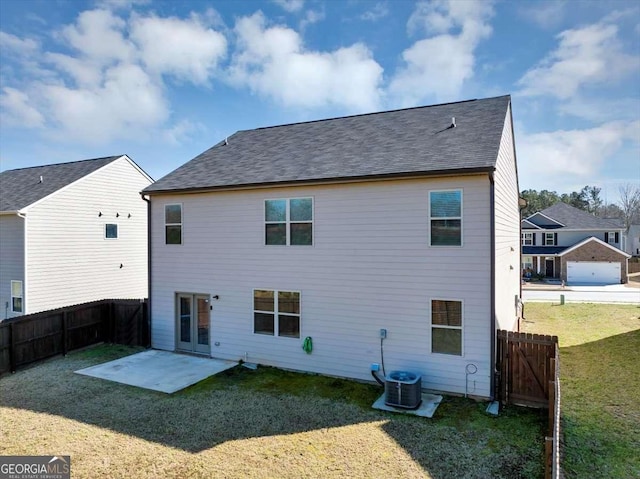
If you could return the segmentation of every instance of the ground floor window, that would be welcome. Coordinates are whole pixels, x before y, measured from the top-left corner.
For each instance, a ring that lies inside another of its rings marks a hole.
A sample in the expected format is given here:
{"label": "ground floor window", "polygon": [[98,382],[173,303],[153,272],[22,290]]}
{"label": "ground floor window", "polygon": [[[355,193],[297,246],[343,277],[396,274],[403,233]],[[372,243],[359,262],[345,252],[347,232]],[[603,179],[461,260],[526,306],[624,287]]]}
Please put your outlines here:
{"label": "ground floor window", "polygon": [[23,312],[23,281],[11,281],[11,296],[12,312],[21,313]]}
{"label": "ground floor window", "polygon": [[438,353],[462,356],[462,323],[463,309],[461,301],[449,300],[434,300],[431,301],[431,353]]}
{"label": "ground floor window", "polygon": [[524,277],[530,277],[533,273],[533,257],[531,256],[522,256],[522,272]]}
{"label": "ground floor window", "polygon": [[254,333],[259,334],[271,335],[296,338],[300,338],[300,293],[291,291],[263,290],[257,288],[254,292]]}

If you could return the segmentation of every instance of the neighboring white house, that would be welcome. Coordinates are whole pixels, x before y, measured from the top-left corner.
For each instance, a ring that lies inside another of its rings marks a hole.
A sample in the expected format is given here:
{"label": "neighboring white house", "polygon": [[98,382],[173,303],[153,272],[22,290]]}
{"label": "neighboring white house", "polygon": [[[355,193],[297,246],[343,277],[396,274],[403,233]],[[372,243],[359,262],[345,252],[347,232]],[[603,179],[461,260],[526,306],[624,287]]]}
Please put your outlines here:
{"label": "neighboring white house", "polygon": [[0,173],[0,304],[2,308],[0,319],[106,298],[145,298],[148,294],[147,271],[147,205],[140,196],[140,191],[152,183],[151,178],[125,155],[11,170]]}
{"label": "neighboring white house", "polygon": [[640,225],[632,224],[634,225],[630,225],[629,229],[626,235],[626,247],[625,251],[633,256],[637,257],[640,256]]}
{"label": "neighboring white house", "polygon": [[[424,388],[485,397],[493,397],[496,330],[518,328],[520,290],[519,253],[520,240],[518,190],[510,96],[316,121],[237,132],[147,188],[151,206],[151,283],[152,347],[183,351],[335,376],[370,380],[370,365],[380,363],[383,344],[385,370],[412,370],[422,374]],[[306,339],[311,338],[312,352],[302,350]]]}
{"label": "neighboring white house", "polygon": [[620,220],[600,218],[565,203],[557,203],[522,220],[522,262],[521,267],[524,275],[538,274],[551,278],[558,278],[570,284],[589,283],[619,283],[627,281],[627,262],[630,255],[625,252],[625,230]]}

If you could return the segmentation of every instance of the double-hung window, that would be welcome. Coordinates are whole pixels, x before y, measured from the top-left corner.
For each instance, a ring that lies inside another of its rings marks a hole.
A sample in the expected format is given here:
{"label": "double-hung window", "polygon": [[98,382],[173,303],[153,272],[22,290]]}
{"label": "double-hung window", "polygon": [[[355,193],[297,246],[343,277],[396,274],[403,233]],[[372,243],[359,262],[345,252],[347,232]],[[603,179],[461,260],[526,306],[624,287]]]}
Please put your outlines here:
{"label": "double-hung window", "polygon": [[545,246],[555,246],[556,242],[555,237],[555,233],[550,233],[546,232],[544,235],[544,241]]}
{"label": "double-hung window", "polygon": [[254,290],[254,333],[261,334],[295,338],[300,338],[300,292],[268,290]]}
{"label": "double-hung window", "polygon": [[22,313],[24,308],[23,305],[23,281],[11,280],[11,311],[17,313]]}
{"label": "double-hung window", "polygon": [[533,233],[531,232],[523,232],[521,238],[523,247],[524,246],[529,246],[533,245]]}
{"label": "double-hung window", "polygon": [[313,241],[313,198],[292,198],[290,199],[273,199],[265,200],[265,245],[312,245]]}
{"label": "double-hung window", "polygon": [[605,234],[607,244],[614,244],[618,242],[617,240],[618,234],[618,233],[612,231]]}
{"label": "double-hung window", "polygon": [[170,204],[165,206],[165,244],[182,244],[182,204]]}
{"label": "double-hung window", "polygon": [[431,349],[432,353],[437,353],[462,356],[462,343],[463,339],[462,330],[462,323],[463,309],[461,301],[449,300],[435,300],[431,300]]}
{"label": "double-hung window", "polygon": [[462,246],[462,190],[446,190],[444,191],[431,191],[429,197],[430,221],[430,246]]}

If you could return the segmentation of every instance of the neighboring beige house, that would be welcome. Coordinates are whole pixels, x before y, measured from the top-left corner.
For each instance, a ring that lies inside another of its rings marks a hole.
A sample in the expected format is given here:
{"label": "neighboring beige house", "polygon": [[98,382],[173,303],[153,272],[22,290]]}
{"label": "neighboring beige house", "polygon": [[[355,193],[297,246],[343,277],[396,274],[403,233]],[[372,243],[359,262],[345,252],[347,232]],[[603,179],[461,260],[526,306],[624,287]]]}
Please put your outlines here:
{"label": "neighboring beige house", "polygon": [[151,205],[151,289],[152,347],[182,351],[336,376],[369,380],[372,363],[380,363],[383,344],[385,369],[419,371],[424,388],[488,398],[494,395],[496,329],[518,328],[520,288],[519,198],[510,96],[501,97],[308,122],[237,132],[144,190]]}
{"label": "neighboring beige house", "polygon": [[625,241],[624,226],[617,220],[599,218],[589,213],[564,203],[557,203],[522,220],[522,262],[521,267],[524,275],[537,274],[550,278],[556,278],[571,284],[588,283],[625,283],[627,278],[627,263],[630,255],[625,252]]}
{"label": "neighboring beige house", "polygon": [[147,298],[147,205],[140,196],[140,191],[152,183],[152,179],[126,155],[3,171],[0,175],[0,319],[12,317],[100,299],[113,298]]}

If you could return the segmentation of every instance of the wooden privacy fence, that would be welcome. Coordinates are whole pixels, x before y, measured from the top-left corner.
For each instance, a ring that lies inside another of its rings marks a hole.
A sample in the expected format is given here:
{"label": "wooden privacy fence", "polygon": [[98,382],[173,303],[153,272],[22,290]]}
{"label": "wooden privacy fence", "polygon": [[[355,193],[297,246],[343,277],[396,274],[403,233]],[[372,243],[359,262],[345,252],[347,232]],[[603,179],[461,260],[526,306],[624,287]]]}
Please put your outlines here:
{"label": "wooden privacy fence", "polygon": [[548,432],[545,438],[545,479],[560,479],[560,458],[559,453],[560,431],[560,393],[558,337],[554,336],[531,334],[499,330],[497,345],[497,369],[499,373],[499,397],[502,405],[510,404],[533,407],[548,408],[549,412]]}
{"label": "wooden privacy fence", "polygon": [[549,383],[555,376],[554,364],[551,360],[555,358],[558,341],[557,336],[540,335],[499,330],[497,346],[497,368],[499,372],[499,394],[501,403],[544,408],[548,407],[549,395]]}
{"label": "wooden privacy fence", "polygon": [[0,323],[0,375],[43,359],[101,342],[108,342],[127,345],[150,346],[150,333],[147,300],[116,300],[96,301],[18,317],[6,320]]}

